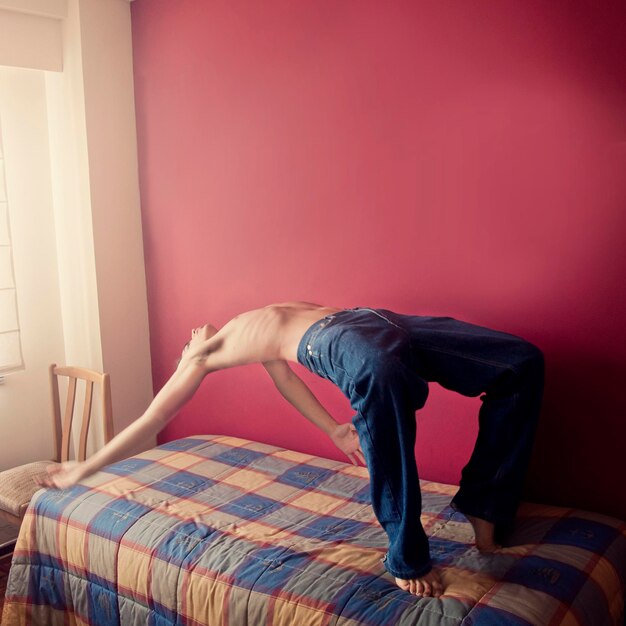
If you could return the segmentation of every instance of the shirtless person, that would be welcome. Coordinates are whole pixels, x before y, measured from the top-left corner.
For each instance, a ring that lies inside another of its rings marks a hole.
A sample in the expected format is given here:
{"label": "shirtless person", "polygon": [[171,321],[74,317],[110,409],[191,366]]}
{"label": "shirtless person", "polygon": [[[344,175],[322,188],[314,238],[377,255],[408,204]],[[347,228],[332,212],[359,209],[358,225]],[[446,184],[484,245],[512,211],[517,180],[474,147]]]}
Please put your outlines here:
{"label": "shirtless person", "polygon": [[[400,588],[417,595],[438,597],[444,590],[438,573],[431,565],[427,536],[420,522],[421,496],[414,454],[416,410],[425,404],[430,380],[469,397],[483,394],[476,448],[463,472],[460,487],[451,504],[472,522],[479,550],[495,551],[494,532],[496,524],[511,522],[519,501],[541,401],[544,364],[540,350],[517,337],[449,318],[402,315],[380,309],[359,308],[343,310],[301,302],[289,302],[247,312],[232,319],[219,331],[210,324],[194,329],[174,374],[158,393],[144,414],[86,461],[52,466],[43,486],[65,488],[107,465],[127,457],[139,444],[160,431],[192,397],[207,373],[249,363],[262,363],[282,395],[308,419],[324,431],[352,462],[366,462],[370,473],[372,507],[390,542],[384,565]],[[357,413],[350,424],[338,425],[287,363],[297,362],[340,387]]]}

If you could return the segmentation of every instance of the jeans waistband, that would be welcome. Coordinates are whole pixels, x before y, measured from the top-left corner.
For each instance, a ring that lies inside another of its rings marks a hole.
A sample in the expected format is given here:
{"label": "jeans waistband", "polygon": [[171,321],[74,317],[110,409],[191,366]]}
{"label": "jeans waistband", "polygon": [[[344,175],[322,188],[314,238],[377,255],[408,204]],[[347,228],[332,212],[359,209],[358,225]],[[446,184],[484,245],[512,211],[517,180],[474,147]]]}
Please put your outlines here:
{"label": "jeans waistband", "polygon": [[317,335],[324,329],[335,321],[345,316],[357,309],[344,309],[324,317],[314,323],[306,330],[299,343],[297,351],[298,362],[306,367],[315,373],[318,373],[311,360],[314,355],[313,347]]}
{"label": "jeans waistband", "polygon": [[298,346],[297,353],[298,362],[314,373],[326,377],[323,368],[320,367],[320,353],[319,346],[316,345],[319,334],[335,323],[340,322],[360,314],[369,314],[373,315],[387,323],[394,325],[385,315],[386,311],[365,307],[355,307],[338,311],[322,318],[310,326],[306,331],[300,341]]}

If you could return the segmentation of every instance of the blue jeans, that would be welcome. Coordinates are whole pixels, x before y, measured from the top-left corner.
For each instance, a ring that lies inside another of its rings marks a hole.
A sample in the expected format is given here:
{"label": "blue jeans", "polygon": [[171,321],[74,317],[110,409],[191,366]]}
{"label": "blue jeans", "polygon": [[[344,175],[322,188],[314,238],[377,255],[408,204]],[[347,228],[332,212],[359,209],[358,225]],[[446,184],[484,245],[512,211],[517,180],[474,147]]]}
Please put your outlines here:
{"label": "blue jeans", "polygon": [[394,576],[405,579],[423,576],[431,570],[428,541],[420,521],[421,495],[414,453],[416,431],[415,412],[426,403],[429,382],[434,381],[446,388],[468,396],[482,395],[477,441],[469,462],[463,470],[459,489],[452,502],[454,509],[498,524],[511,522],[520,499],[539,413],[543,388],[543,355],[537,348],[518,337],[445,317],[407,316],[380,309],[356,308],[344,310],[321,319],[307,330],[298,346],[298,361],[308,369],[337,385],[348,398],[356,414],[353,419],[370,473],[372,507],[388,537],[389,547],[385,562],[386,569]]}

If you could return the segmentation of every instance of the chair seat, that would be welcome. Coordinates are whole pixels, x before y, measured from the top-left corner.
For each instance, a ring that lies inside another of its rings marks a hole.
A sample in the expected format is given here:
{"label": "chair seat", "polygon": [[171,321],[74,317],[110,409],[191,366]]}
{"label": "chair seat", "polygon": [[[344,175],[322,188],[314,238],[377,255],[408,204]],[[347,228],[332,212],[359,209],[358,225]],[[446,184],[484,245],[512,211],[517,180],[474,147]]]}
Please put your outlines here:
{"label": "chair seat", "polygon": [[40,489],[35,480],[46,475],[46,467],[54,463],[53,461],[36,461],[0,472],[0,509],[1,509],[17,517],[22,517],[34,493]]}

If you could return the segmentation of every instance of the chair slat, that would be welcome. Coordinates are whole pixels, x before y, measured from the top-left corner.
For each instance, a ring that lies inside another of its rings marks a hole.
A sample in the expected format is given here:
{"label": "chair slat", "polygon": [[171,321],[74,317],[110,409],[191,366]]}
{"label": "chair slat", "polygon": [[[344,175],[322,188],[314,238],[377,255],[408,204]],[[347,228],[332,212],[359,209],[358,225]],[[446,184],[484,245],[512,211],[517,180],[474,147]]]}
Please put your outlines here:
{"label": "chair slat", "polygon": [[91,416],[91,410],[93,390],[93,382],[89,380],[85,380],[85,395],[81,429],[79,450],[77,459],[82,462],[86,459],[86,453],[87,439]]}
{"label": "chair slat", "polygon": [[63,422],[62,448],[61,461],[64,462],[69,460],[70,440],[76,392],[76,378],[71,377],[69,380],[66,407]]}
{"label": "chair slat", "polygon": [[49,368],[50,384],[52,408],[54,445],[54,460],[57,462],[61,462],[62,428],[58,379],[55,373],[56,364],[51,364]]}
{"label": "chair slat", "polygon": [[110,377],[108,373],[104,373],[102,382],[101,391],[102,415],[104,422],[103,421],[104,433],[104,444],[108,443],[113,437],[114,432],[112,413],[112,401],[111,392]]}

